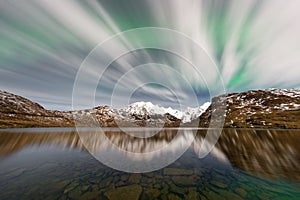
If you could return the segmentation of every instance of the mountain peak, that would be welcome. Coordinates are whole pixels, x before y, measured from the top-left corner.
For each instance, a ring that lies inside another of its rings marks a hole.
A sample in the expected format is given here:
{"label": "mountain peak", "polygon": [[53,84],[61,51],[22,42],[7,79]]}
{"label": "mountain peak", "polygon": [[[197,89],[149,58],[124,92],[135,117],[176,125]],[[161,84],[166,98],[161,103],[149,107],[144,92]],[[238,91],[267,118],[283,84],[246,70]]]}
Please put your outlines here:
{"label": "mountain peak", "polygon": [[119,110],[118,112],[122,114],[123,115],[132,115],[139,116],[142,118],[149,118],[149,116],[160,115],[164,115],[169,114],[175,117],[180,120],[184,123],[189,122],[194,119],[198,117],[209,107],[210,103],[208,102],[199,107],[193,108],[189,107],[185,110],[182,111],[168,107],[167,108],[157,105],[155,105],[151,102],[146,102],[140,101],[142,102],[136,102],[131,104],[126,107]]}
{"label": "mountain peak", "polygon": [[148,101],[149,102],[140,101],[139,102],[135,102],[128,105],[130,106],[134,106],[145,107],[151,107],[155,105],[153,103]]}

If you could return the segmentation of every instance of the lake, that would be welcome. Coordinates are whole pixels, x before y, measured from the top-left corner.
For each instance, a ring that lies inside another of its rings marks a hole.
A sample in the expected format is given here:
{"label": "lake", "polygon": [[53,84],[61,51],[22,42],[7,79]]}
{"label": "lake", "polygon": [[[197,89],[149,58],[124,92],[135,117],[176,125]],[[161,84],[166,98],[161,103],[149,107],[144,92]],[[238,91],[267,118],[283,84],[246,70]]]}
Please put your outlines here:
{"label": "lake", "polygon": [[94,129],[52,128],[34,128],[32,129],[9,129],[0,131],[0,199],[129,199],[300,199],[300,130],[227,129],[219,130],[193,129],[186,128],[178,129],[164,129],[130,128],[124,129],[110,128],[98,130]]}

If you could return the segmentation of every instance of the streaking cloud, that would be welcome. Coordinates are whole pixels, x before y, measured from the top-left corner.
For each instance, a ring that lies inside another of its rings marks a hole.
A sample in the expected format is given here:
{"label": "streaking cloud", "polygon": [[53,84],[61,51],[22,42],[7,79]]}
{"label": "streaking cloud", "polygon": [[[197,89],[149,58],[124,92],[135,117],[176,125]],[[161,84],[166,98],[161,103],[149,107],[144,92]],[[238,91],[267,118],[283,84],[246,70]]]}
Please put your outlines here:
{"label": "streaking cloud", "polygon": [[[300,17],[300,3],[296,1],[240,1],[236,0],[228,1],[205,1],[191,0],[187,1],[173,0],[160,1],[144,0],[113,1],[107,0],[85,2],[81,1],[48,1],[44,0],[18,1],[0,1],[0,83],[2,89],[27,97],[40,103],[50,109],[70,109],[72,102],[72,91],[75,78],[79,68],[84,60],[94,47],[117,34],[133,29],[148,27],[156,27],[173,30],[185,35],[202,47],[217,66],[224,83],[225,91],[231,92],[273,87],[286,88],[300,88],[299,76],[300,70],[300,27],[296,19]],[[213,94],[223,93],[222,89],[213,86],[219,77],[215,73],[207,77],[199,77],[194,71],[192,66],[183,59],[169,52],[158,49],[140,49],[135,51],[131,51],[115,60],[105,71],[97,87],[95,104],[106,104],[118,107],[128,104],[126,85],[137,86],[130,102],[137,101],[150,101],[159,103],[164,106],[169,105],[178,108],[178,98],[184,102],[183,106],[194,106],[210,99],[208,88],[214,88]],[[104,58],[112,58],[116,52],[130,50],[138,41],[145,40],[150,42],[163,43],[165,38],[156,37],[145,34],[137,37],[120,37],[105,53],[94,60],[95,66],[105,68],[101,64]],[[86,72],[85,88],[77,106],[82,107],[87,107],[91,90],[91,78],[101,76],[93,71]],[[174,45],[196,62],[202,61],[197,52],[189,43],[174,40]],[[137,72],[129,73],[134,67],[147,64],[149,70],[141,70]],[[191,92],[196,94],[198,102],[190,100]],[[118,93],[113,92],[118,81],[121,87]],[[202,63],[200,71],[210,70],[205,68],[206,64]],[[111,98],[113,93],[117,96],[112,103]],[[164,84],[154,84],[155,80]],[[173,87],[171,91],[165,86]],[[149,84],[144,83],[148,80]]]}

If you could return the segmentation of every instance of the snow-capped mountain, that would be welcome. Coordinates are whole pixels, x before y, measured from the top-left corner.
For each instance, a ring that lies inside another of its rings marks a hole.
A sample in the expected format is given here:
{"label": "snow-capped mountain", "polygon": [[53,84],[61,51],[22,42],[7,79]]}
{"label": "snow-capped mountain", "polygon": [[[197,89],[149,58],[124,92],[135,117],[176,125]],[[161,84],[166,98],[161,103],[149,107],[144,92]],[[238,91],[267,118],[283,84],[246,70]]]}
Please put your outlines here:
{"label": "snow-capped mountain", "polygon": [[135,102],[122,109],[116,110],[116,112],[125,117],[132,116],[136,117],[137,118],[146,120],[151,118],[151,116],[155,116],[169,114],[179,119],[184,123],[189,122],[194,119],[198,117],[209,107],[210,103],[208,102],[197,108],[192,108],[188,107],[186,110],[182,111],[169,107],[167,108],[157,105],[155,105],[150,102]]}
{"label": "snow-capped mountain", "polygon": [[[268,89],[264,90],[260,90],[228,94],[221,95],[212,99],[212,105],[206,103],[197,108],[188,108],[185,110],[177,110],[169,107],[167,108],[147,102],[137,102],[129,105],[121,109],[114,109],[107,106],[100,106],[89,109],[73,111],[53,111],[45,109],[40,105],[20,96],[5,92],[0,90],[0,128],[17,127],[52,127],[89,126],[116,127],[120,126],[135,127],[177,127],[183,124],[186,126],[207,127],[211,124],[210,120],[213,113],[225,115],[225,120],[224,127],[236,127],[241,128],[245,127],[268,128],[300,128],[300,90],[290,89]],[[220,112],[220,108],[215,105],[226,104],[225,112]]]}
{"label": "snow-capped mountain", "polygon": [[46,127],[53,126],[59,127],[64,126],[99,126],[106,127],[131,126],[168,127],[178,127],[182,123],[188,122],[200,116],[200,115],[208,106],[208,102],[201,107],[197,108],[189,108],[183,112],[170,107],[166,108],[153,104],[150,102],[138,102],[131,104],[124,108],[120,109],[114,109],[107,106],[100,106],[90,109],[70,111],[53,111],[44,109],[42,106],[23,97],[6,92],[0,90],[0,127],[4,128],[7,127],[37,127],[42,126]]}
{"label": "snow-capped mountain", "polygon": [[207,110],[211,103],[209,102],[207,102],[202,105],[202,106],[194,108],[188,107],[184,112],[181,119],[183,123],[191,122],[191,121],[196,119],[203,113]]}

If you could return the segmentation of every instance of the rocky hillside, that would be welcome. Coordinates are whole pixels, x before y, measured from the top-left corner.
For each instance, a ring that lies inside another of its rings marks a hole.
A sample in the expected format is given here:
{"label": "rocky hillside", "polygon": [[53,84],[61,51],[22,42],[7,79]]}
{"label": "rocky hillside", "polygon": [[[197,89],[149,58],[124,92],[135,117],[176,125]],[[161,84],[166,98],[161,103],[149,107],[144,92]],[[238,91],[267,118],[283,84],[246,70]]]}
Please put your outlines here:
{"label": "rocky hillside", "polygon": [[55,126],[59,127],[64,126],[72,126],[73,122],[70,118],[66,117],[62,112],[54,111],[50,111],[45,109],[40,105],[20,96],[9,93],[4,91],[0,91],[0,128],[5,128],[10,127],[14,128],[21,127],[51,127]]}
{"label": "rocky hillside", "polygon": [[[226,94],[213,98],[211,106],[200,116],[199,123],[199,127],[209,127],[212,114],[216,113],[217,116],[219,112],[226,115],[225,120],[224,127],[247,128],[253,127],[258,128],[300,128],[300,90],[290,89],[268,89],[266,90],[260,90],[238,93]],[[219,106],[214,105],[224,104],[226,108],[226,114],[220,110]]]}

